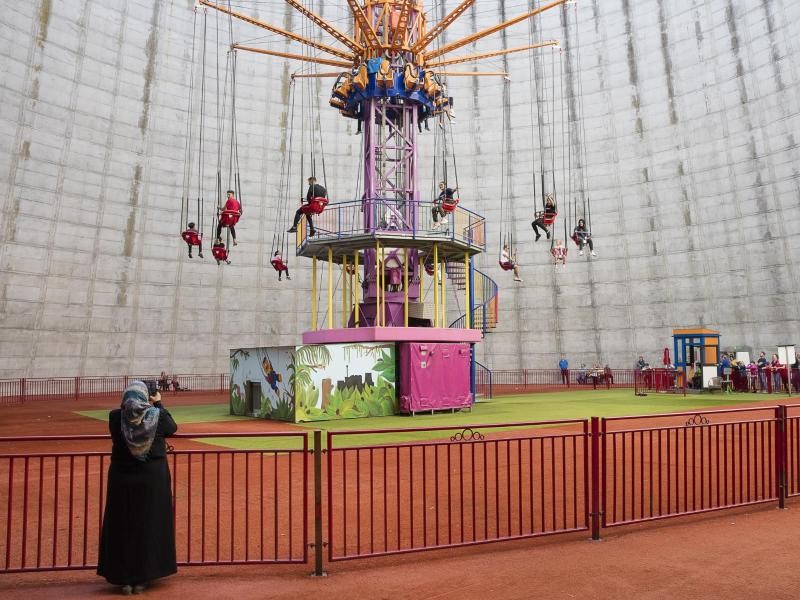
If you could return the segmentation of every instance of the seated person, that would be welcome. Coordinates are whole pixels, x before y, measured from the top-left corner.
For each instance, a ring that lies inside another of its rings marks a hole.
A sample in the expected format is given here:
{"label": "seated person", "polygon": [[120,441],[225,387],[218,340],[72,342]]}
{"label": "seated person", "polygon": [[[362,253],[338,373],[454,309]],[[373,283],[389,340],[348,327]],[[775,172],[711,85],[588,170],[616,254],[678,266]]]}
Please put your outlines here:
{"label": "seated person", "polygon": [[281,281],[282,279],[282,274],[285,270],[287,280],[291,280],[288,267],[283,261],[282,257],[279,251],[276,251],[271,259],[271,263],[273,267],[278,273],[278,280]]}
{"label": "seated person", "polygon": [[[235,224],[241,214],[241,205],[238,200],[234,197],[235,192],[232,190],[228,190],[226,203],[222,214],[236,215],[230,225],[227,226],[231,234],[233,246],[238,245],[236,238]],[[216,237],[220,239],[223,226],[224,226],[221,218],[217,224]]]}
{"label": "seated person", "polygon": [[442,224],[446,224],[446,212],[443,207],[445,200],[449,203],[453,203],[455,194],[458,190],[458,188],[448,188],[443,180],[439,182],[439,188],[440,192],[432,207],[433,229],[439,229]]}
{"label": "seated person", "polygon": [[176,376],[174,375],[172,376],[171,385],[174,392],[186,391],[190,391],[186,388],[181,387],[179,382]]}
{"label": "seated person", "polygon": [[543,229],[546,235],[547,239],[550,239],[550,232],[544,222],[553,218],[557,213],[556,205],[552,195],[548,193],[545,199],[545,206],[544,211],[537,212],[535,215],[535,219],[532,223],[532,226],[536,235],[535,240],[536,241],[540,240],[541,234],[539,228]]}
{"label": "seated person", "polygon": [[[325,187],[317,183],[316,177],[312,176],[307,179],[309,185],[305,200],[306,205],[310,204],[313,198],[327,198],[327,191]],[[286,231],[290,233],[295,233],[302,217],[305,216],[308,224],[309,231],[308,235],[313,237],[315,234],[315,230],[311,213],[304,213],[304,206],[302,206],[296,211],[292,226]]]}
{"label": "seated person", "polygon": [[556,266],[565,266],[567,257],[567,249],[564,245],[563,240],[557,239],[554,246],[551,250],[551,253],[554,259]]}
{"label": "seated person", "polygon": [[514,274],[514,281],[521,282],[523,281],[520,276],[520,272],[519,267],[516,262],[516,254],[511,252],[508,244],[504,244],[501,254],[500,261],[504,269],[510,266]]}
{"label": "seated person", "polygon": [[218,266],[223,261],[227,264],[231,264],[230,260],[228,260],[228,252],[224,243],[219,236],[212,246],[212,253],[217,262]]}
{"label": "seated person", "polygon": [[578,223],[573,232],[573,239],[578,244],[579,250],[579,255],[583,257],[584,251],[584,246],[588,245],[591,256],[597,256],[597,255],[593,248],[593,242],[590,234],[586,227],[585,220],[583,219],[579,219]]}
{"label": "seated person", "polygon": [[[202,246],[202,237],[197,230],[194,222],[190,222],[184,232],[182,232],[182,237],[187,244],[189,258],[193,258],[192,253],[192,249],[193,245],[197,245],[199,248],[198,256],[203,259]],[[192,243],[196,240],[197,244]]]}

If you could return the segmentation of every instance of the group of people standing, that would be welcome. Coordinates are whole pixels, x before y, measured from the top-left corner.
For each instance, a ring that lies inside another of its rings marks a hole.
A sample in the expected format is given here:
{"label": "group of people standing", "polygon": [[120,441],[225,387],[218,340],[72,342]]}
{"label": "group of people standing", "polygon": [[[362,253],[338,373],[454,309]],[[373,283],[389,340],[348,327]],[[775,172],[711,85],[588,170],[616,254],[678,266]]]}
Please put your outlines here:
{"label": "group of people standing", "polygon": [[789,389],[790,382],[793,389],[800,387],[800,357],[796,353],[793,363],[785,364],[780,361],[778,354],[773,353],[769,359],[762,350],[756,360],[751,360],[747,364],[726,353],[722,353],[718,368],[720,376],[724,377],[729,374],[737,389],[754,393],[782,392]]}

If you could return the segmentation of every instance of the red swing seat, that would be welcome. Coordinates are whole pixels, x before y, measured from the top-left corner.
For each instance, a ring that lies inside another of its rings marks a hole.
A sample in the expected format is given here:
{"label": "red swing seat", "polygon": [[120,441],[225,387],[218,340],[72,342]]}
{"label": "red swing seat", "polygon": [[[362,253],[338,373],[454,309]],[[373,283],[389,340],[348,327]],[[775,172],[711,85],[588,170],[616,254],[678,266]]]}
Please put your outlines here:
{"label": "red swing seat", "polygon": [[314,197],[307,203],[301,206],[300,211],[305,215],[318,215],[322,213],[327,206],[329,202],[328,198],[322,197]]}
{"label": "red swing seat", "polygon": [[427,263],[424,265],[425,271],[429,276],[433,276],[435,272],[434,265],[431,261],[430,263]]}
{"label": "red swing seat", "polygon": [[458,206],[459,200],[458,198],[444,198],[441,205],[442,210],[446,213],[452,213],[456,208]]}
{"label": "red swing seat", "polygon": [[228,251],[225,247],[221,246],[212,246],[212,253],[215,259],[219,261],[228,261]]}
{"label": "red swing seat", "polygon": [[284,271],[288,271],[288,267],[280,257],[276,257],[271,260],[271,264],[275,271],[280,272]]}
{"label": "red swing seat", "polygon": [[181,235],[182,239],[188,244],[192,246],[201,246],[202,239],[202,235],[198,232],[193,230],[184,230]]}
{"label": "red swing seat", "polygon": [[552,226],[558,214],[557,211],[553,212],[541,211],[536,213],[536,219],[540,220],[546,226]]}
{"label": "red swing seat", "polygon": [[510,261],[499,261],[499,265],[501,269],[505,271],[509,271],[513,270],[514,266],[514,263]]}
{"label": "red swing seat", "polygon": [[219,224],[223,227],[228,227],[235,226],[238,222],[241,215],[241,211],[222,210],[219,216]]}

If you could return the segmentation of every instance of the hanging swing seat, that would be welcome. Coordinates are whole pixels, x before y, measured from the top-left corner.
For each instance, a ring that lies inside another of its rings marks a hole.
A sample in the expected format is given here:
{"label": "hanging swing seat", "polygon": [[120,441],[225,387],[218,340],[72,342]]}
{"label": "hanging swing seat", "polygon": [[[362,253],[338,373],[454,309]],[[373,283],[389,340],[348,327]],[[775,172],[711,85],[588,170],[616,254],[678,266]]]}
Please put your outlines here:
{"label": "hanging swing seat", "polygon": [[[572,241],[578,246],[580,246],[580,241],[577,235],[578,234],[573,233],[571,237]],[[584,244],[586,244],[591,238],[591,234],[587,234],[585,238]]]}
{"label": "hanging swing seat", "polygon": [[219,224],[223,227],[228,227],[235,226],[238,222],[241,216],[241,211],[227,210],[222,210],[219,214]]}
{"label": "hanging swing seat", "polygon": [[220,262],[224,261],[227,262],[228,258],[228,251],[224,245],[214,245],[212,248],[212,253],[215,259]]}
{"label": "hanging swing seat", "polygon": [[445,213],[450,213],[454,212],[459,203],[459,199],[452,197],[445,197],[442,201],[441,205],[442,209]]}
{"label": "hanging swing seat", "polygon": [[558,214],[557,211],[540,211],[536,213],[535,218],[543,223],[544,225],[549,226],[553,225]]}
{"label": "hanging swing seat", "polygon": [[328,205],[329,201],[326,197],[314,197],[307,203],[301,206],[301,212],[306,215],[320,215]]}
{"label": "hanging swing seat", "polygon": [[271,260],[271,264],[275,271],[280,272],[284,271],[288,271],[288,267],[280,256],[276,256]]}
{"label": "hanging swing seat", "polygon": [[391,66],[391,62],[387,59],[384,58],[381,62],[378,70],[376,74],[376,82],[379,87],[390,88],[394,86],[394,72]]}
{"label": "hanging swing seat", "polygon": [[433,262],[426,262],[424,265],[425,271],[429,276],[433,276],[435,272],[434,266]]}
{"label": "hanging swing seat", "polygon": [[192,246],[201,246],[202,240],[202,235],[198,231],[192,230],[188,230],[183,231],[181,235],[182,239],[188,244]]}
{"label": "hanging swing seat", "polygon": [[511,261],[504,261],[500,260],[499,263],[500,268],[505,271],[509,271],[513,270],[515,264]]}
{"label": "hanging swing seat", "polygon": [[551,249],[551,254],[556,264],[565,264],[567,257],[568,253],[568,249],[564,246],[556,246]]}

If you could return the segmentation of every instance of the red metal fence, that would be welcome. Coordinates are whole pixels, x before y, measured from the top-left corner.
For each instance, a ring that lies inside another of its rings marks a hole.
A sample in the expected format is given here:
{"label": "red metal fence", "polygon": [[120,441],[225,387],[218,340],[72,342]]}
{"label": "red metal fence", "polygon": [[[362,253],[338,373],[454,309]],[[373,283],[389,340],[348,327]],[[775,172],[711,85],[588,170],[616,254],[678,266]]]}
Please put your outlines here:
{"label": "red metal fence", "polygon": [[643,417],[606,418],[601,420],[601,473],[603,526],[608,527],[778,500],[777,472],[780,464],[782,436],[779,409],[741,409],[669,414],[649,417],[646,426],[636,425]]}
{"label": "red metal fence", "polygon": [[[328,535],[329,557],[332,561],[555,534],[588,529],[588,420],[561,421],[456,427],[328,433]],[[383,444],[362,446],[365,437],[377,434],[441,436],[434,441]],[[340,446],[337,442],[346,436],[352,445]]]}
{"label": "red metal fence", "polygon": [[[159,380],[159,375],[142,375],[138,376],[126,375],[124,376],[96,376],[41,378],[0,379],[0,405],[22,403],[27,400],[68,399],[76,399],[121,394],[132,380]],[[216,391],[227,393],[229,386],[229,376],[226,372],[217,374],[184,374],[169,376],[170,383],[176,381],[180,390],[187,391]]]}
{"label": "red metal fence", "polygon": [[[494,395],[560,391],[579,389],[617,387],[632,388],[644,391],[685,391],[683,379],[664,369],[651,369],[642,372],[631,369],[612,369],[610,377],[602,370],[590,369],[571,369],[565,375],[558,369],[490,370],[479,364],[476,368],[476,392],[487,397]],[[97,376],[40,378],[0,379],[0,404],[15,404],[34,399],[75,399],[120,394],[130,382],[136,379],[159,379],[158,375],[130,376]],[[768,369],[751,379],[738,370],[731,373],[732,389],[744,392],[750,390],[771,393],[787,393],[790,376],[786,369],[774,371]],[[225,373],[213,374],[185,374],[173,376],[182,390],[228,392],[229,375]],[[790,369],[792,390],[800,388],[800,369]]]}
{"label": "red metal fence", "polygon": [[[611,375],[607,376],[603,370],[588,369],[568,370],[565,375],[558,369],[520,369],[518,370],[491,370],[491,377],[492,390],[494,395],[560,391],[564,391],[568,389],[578,389],[617,387],[633,387],[635,371],[626,369],[611,369]],[[476,373],[477,385],[489,384],[489,380],[483,381],[488,376],[480,371]]]}
{"label": "red metal fence", "polygon": [[[329,562],[588,530],[597,538],[602,528],[771,502],[783,507],[787,497],[800,496],[800,405],[637,416],[475,426],[328,432],[326,452],[319,431],[314,431],[314,475],[309,474],[307,433],[183,434],[170,454],[179,565],[307,563],[313,488],[315,571],[321,573],[326,531]],[[0,536],[0,572],[94,568],[96,562],[108,464],[108,436],[0,438],[0,447],[14,443],[13,451],[0,452],[0,521],[7,528]],[[323,453],[327,452],[327,482],[323,492]],[[327,531],[323,517],[327,503]]]}
{"label": "red metal fence", "polygon": [[[188,448],[172,450],[169,457],[172,479],[178,565],[273,563],[303,563],[307,562],[309,481],[307,459],[307,437],[305,433],[225,433],[226,445],[257,445],[263,449],[194,448],[191,439],[219,438],[219,434],[189,434],[172,437],[169,441]],[[0,540],[0,572],[85,569],[95,568],[105,500],[109,437],[102,435],[0,438],[0,445],[27,445],[45,442],[59,448],[58,452],[0,452],[0,520],[7,528]],[[68,451],[63,448],[78,444],[94,449]]]}

